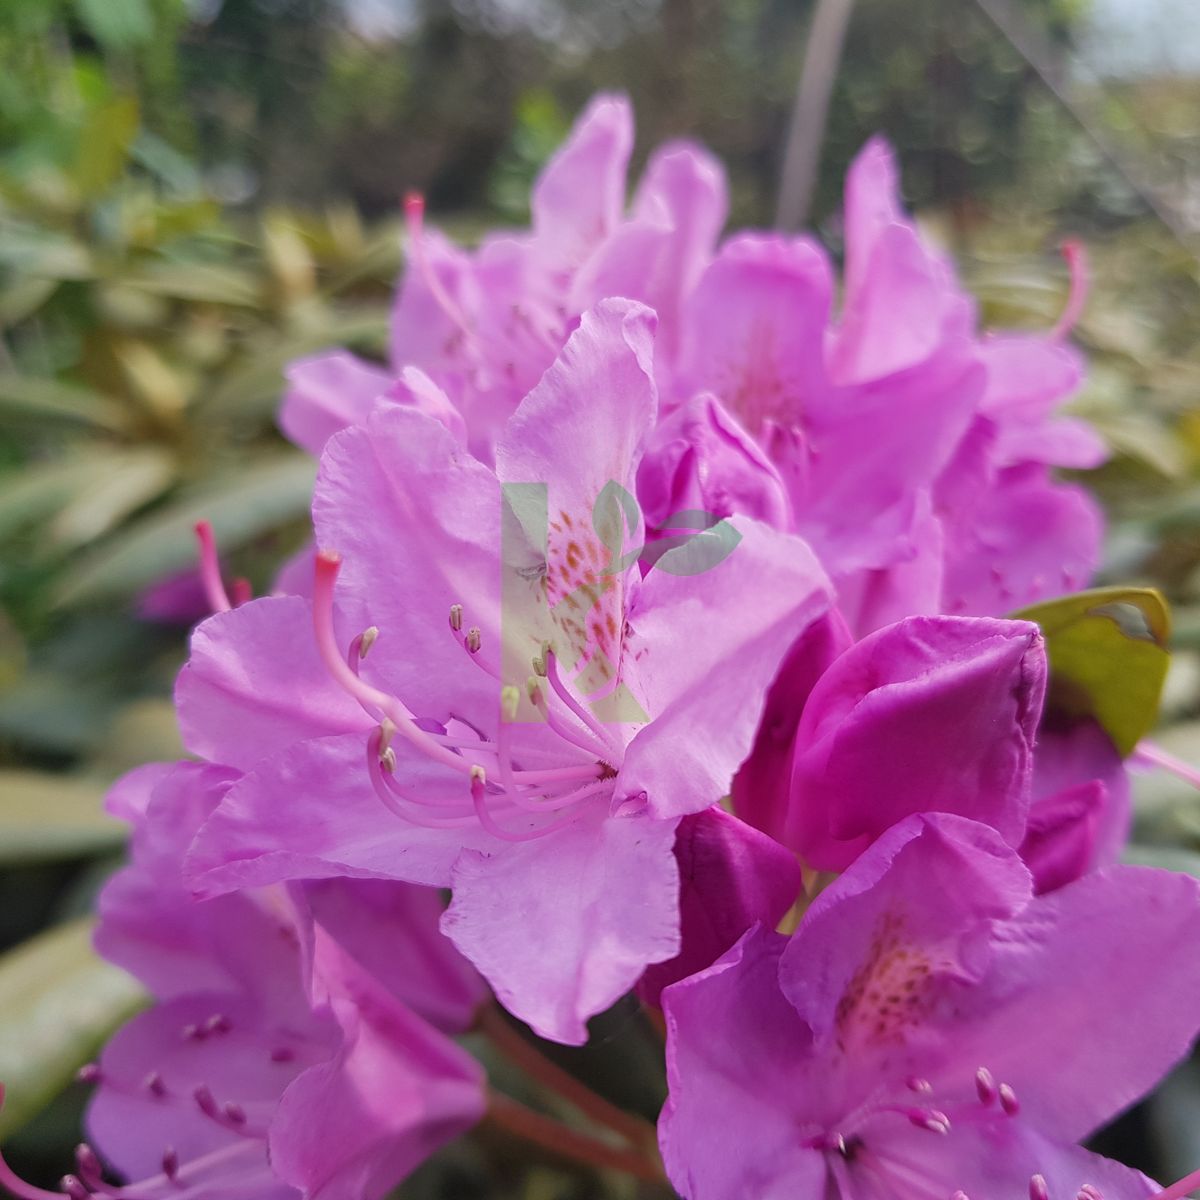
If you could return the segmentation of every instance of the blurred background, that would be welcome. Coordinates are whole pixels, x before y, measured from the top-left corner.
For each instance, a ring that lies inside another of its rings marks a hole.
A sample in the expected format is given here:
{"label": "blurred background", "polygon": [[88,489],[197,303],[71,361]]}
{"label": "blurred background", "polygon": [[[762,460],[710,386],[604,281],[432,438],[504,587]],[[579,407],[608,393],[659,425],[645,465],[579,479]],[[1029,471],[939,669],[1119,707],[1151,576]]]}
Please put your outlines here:
{"label": "blurred background", "polygon": [[[1165,698],[1163,744],[1200,764],[1200,5],[1193,0],[438,0],[1,0],[0,5],[0,951],[0,1078],[11,1087],[0,1130],[15,1164],[48,1183],[65,1170],[82,1100],[70,1077],[140,1000],[128,981],[89,956],[86,914],[99,884],[120,860],[122,831],[99,816],[104,787],[125,768],[179,753],[169,697],[190,622],[205,612],[193,565],[192,523],[209,518],[231,569],[263,590],[283,557],[303,540],[313,466],[274,430],[283,363],[334,343],[381,356],[391,287],[401,266],[397,198],[409,187],[423,188],[436,221],[467,242],[488,224],[525,221],[530,180],[595,89],[625,89],[637,108],[639,158],[666,136],[702,139],[728,166],[735,225],[808,224],[837,253],[841,180],[852,154],[876,130],[898,146],[907,199],[929,231],[953,253],[990,326],[1047,328],[1065,300],[1064,236],[1083,237],[1093,260],[1093,291],[1076,336],[1091,357],[1090,383],[1075,404],[1109,439],[1115,459],[1090,477],[1112,517],[1105,579],[1160,585],[1174,604],[1176,653]],[[540,1164],[526,1171],[478,1140],[444,1153],[399,1193],[413,1200],[635,1196],[629,1185]],[[1164,1177],[1200,1166],[1200,1092],[1189,1066],[1103,1138],[1103,1149]],[[644,1031],[629,1010],[603,1024],[598,1045],[565,1058],[605,1091],[652,1116],[662,1087]],[[1136,858],[1199,870],[1200,796],[1166,777],[1140,779]],[[789,129],[802,75],[809,98],[828,92],[828,117],[797,130],[788,159]]]}

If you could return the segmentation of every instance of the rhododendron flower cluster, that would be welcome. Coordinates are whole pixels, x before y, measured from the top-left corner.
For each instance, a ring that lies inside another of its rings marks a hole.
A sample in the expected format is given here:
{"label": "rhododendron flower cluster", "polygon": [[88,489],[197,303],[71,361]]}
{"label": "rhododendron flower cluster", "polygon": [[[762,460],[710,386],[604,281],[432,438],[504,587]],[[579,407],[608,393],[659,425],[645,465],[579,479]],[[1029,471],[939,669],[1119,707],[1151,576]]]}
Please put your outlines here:
{"label": "rhododendron flower cluster", "polygon": [[[1046,639],[1021,608],[1086,584],[1096,564],[1100,518],[1082,488],[1055,480],[1053,467],[1096,465],[1104,450],[1087,426],[1055,411],[1080,383],[1081,361],[1066,339],[1084,296],[1080,251],[1064,318],[1045,334],[981,332],[970,296],[900,208],[891,151],[876,140],[861,152],[846,183],[844,275],[813,238],[754,232],[725,235],[725,180],[705,151],[678,143],[653,153],[628,207],[625,176],[634,133],[624,99],[597,98],[534,186],[531,229],[490,235],[469,252],[425,227],[420,198],[409,198],[408,266],[398,292],[387,369],[336,351],[292,364],[281,423],[321,461],[312,504],[314,544],[285,569],[275,595],[229,604],[205,528],[202,571],[214,614],[197,626],[175,696],[188,762],[142,768],[116,785],[108,805],[133,827],[132,862],[103,892],[96,948],[142,981],[154,999],[89,1066],[88,1140],[59,1190],[70,1198],[381,1198],[434,1149],[482,1121],[574,1157],[669,1182],[686,1200],[1105,1200],[1186,1194],[1080,1148],[1082,1139],[1153,1086],[1200,1030],[1200,884],[1185,875],[1117,865],[1130,818],[1122,754],[1096,713],[1055,708]],[[666,1030],[659,1160],[638,1122],[545,1062],[495,1005],[552,1042],[585,1043],[589,1020],[632,992]],[[496,1093],[457,1035],[486,1028],[539,1078],[614,1136],[594,1138]],[[0,1185],[26,1200],[47,1196],[0,1162]]]}

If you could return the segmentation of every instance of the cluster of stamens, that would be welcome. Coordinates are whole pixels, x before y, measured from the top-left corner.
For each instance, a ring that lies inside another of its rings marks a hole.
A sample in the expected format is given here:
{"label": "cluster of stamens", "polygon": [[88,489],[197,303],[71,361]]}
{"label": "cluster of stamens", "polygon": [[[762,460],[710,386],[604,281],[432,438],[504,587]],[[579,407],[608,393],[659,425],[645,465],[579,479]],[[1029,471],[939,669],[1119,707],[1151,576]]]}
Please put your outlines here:
{"label": "cluster of stamens", "polygon": [[[612,733],[591,714],[563,679],[554,647],[546,642],[532,659],[524,693],[539,717],[570,749],[566,765],[527,767],[514,760],[512,736],[523,693],[514,685],[504,683],[496,669],[484,660],[482,632],[477,625],[464,628],[464,609],[457,603],[449,611],[449,629],[472,662],[492,679],[499,692],[500,715],[494,740],[461,719],[432,730],[398,698],[362,680],[359,666],[380,632],[372,627],[353,640],[344,658],[337,644],[333,621],[333,590],[341,559],[331,551],[317,553],[313,601],[316,642],[330,674],[378,724],[366,742],[367,771],[377,796],[389,811],[412,825],[440,829],[481,827],[501,841],[521,842],[547,835],[576,819],[580,804],[610,792],[623,749]],[[398,736],[462,780],[462,795],[434,798],[405,787],[395,778],[397,762],[393,744]],[[509,828],[503,820],[523,822],[523,828]]]}
{"label": "cluster of stamens", "polygon": [[[149,1192],[160,1196],[165,1186],[175,1190],[187,1187],[186,1176],[209,1161],[228,1153],[228,1146],[182,1167],[176,1149],[165,1146],[160,1160],[161,1176],[129,1186],[116,1186],[105,1181],[99,1155],[85,1142],[75,1149],[75,1171],[62,1177],[55,1193],[21,1181],[0,1156],[0,1188],[23,1200],[104,1200],[150,1200]],[[266,1137],[266,1128],[255,1128],[243,1105],[233,1100],[219,1101],[207,1084],[201,1083],[180,1094],[166,1084],[162,1071],[152,1070],[133,1086],[108,1076],[97,1063],[88,1063],[75,1076],[80,1083],[147,1096],[157,1103],[190,1105],[223,1130],[244,1139],[260,1141]],[[234,1025],[226,1014],[215,1013],[203,1021],[185,1024],[180,1030],[181,1041],[198,1044],[230,1033]],[[269,1062],[282,1065],[295,1062],[295,1050],[281,1043],[268,1053]],[[3,1090],[0,1086],[0,1106],[3,1102]]]}
{"label": "cluster of stamens", "polygon": [[[968,1104],[958,1103],[950,1107],[954,1118],[941,1108],[917,1104],[867,1102],[840,1123],[840,1129],[815,1135],[804,1145],[830,1154],[830,1168],[844,1195],[849,1196],[854,1193],[845,1169],[857,1159],[871,1157],[886,1171],[887,1157],[860,1132],[867,1119],[886,1113],[898,1116],[916,1128],[937,1135],[949,1135],[955,1123],[974,1122],[996,1116],[1011,1118],[1020,1114],[1020,1103],[1014,1090],[1008,1083],[998,1082],[986,1067],[980,1067],[974,1078],[975,1100]],[[1052,1200],[1044,1176],[1035,1173],[1029,1181],[1029,1200]],[[932,1098],[935,1089],[927,1079],[914,1076],[905,1081],[906,1088],[918,1096]],[[1093,1184],[1084,1183],[1072,1200],[1104,1200],[1103,1194]],[[952,1193],[948,1200],[972,1200],[968,1193],[960,1189]],[[1163,1197],[1186,1194],[1169,1189]]]}

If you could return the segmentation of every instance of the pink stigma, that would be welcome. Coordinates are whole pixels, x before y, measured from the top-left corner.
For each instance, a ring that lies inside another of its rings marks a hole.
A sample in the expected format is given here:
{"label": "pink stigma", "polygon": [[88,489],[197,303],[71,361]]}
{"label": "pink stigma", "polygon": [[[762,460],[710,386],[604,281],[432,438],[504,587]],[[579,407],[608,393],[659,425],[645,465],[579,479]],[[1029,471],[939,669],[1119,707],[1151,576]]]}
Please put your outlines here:
{"label": "pink stigma", "polygon": [[1087,254],[1083,242],[1070,238],[1062,244],[1061,251],[1068,267],[1070,278],[1068,296],[1063,311],[1050,332],[1051,339],[1061,340],[1071,333],[1081,316],[1086,304],[1090,283]]}

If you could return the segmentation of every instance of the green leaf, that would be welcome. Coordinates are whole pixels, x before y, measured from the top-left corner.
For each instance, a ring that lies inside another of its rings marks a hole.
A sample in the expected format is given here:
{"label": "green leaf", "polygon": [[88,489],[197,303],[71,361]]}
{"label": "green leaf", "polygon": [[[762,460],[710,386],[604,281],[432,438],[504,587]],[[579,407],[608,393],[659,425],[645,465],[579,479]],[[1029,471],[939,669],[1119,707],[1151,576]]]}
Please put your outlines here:
{"label": "green leaf", "polygon": [[1169,611],[1162,595],[1153,589],[1111,587],[1091,590],[1026,608],[1011,615],[1040,624],[1045,637],[1051,673],[1047,707],[1072,717],[1091,716],[1098,721],[1124,756],[1154,727],[1170,656],[1166,648],[1170,630]]}
{"label": "green leaf", "polygon": [[140,118],[136,98],[121,95],[101,105],[92,111],[80,132],[79,148],[72,174],[84,198],[98,197],[120,178],[128,162],[131,144],[138,130]]}
{"label": "green leaf", "polygon": [[12,372],[0,372],[0,421],[12,417],[25,419],[78,421],[116,432],[124,431],[128,424],[128,415],[118,402],[87,388],[53,379],[35,377]]}
{"label": "green leaf", "polygon": [[53,928],[0,957],[0,1057],[0,1078],[5,1084],[5,1103],[0,1115],[0,1139],[5,1137],[35,1115],[71,1081],[77,1069],[92,1058],[110,1034],[144,1004],[144,993],[130,976],[98,958],[91,947],[91,920],[83,919]]}
{"label": "green leaf", "polygon": [[102,805],[106,789],[103,783],[88,779],[28,770],[0,770],[0,793],[4,798],[0,811],[0,866],[86,856],[120,846],[125,838],[124,826],[104,813]]}
{"label": "green leaf", "polygon": [[222,551],[236,547],[308,512],[317,464],[303,454],[289,453],[260,458],[235,476],[214,479],[143,518],[133,521],[67,571],[55,593],[56,602],[63,605],[121,596],[174,572],[194,565],[196,558],[194,524],[200,519],[210,520]]}
{"label": "green leaf", "polygon": [[234,370],[227,374],[200,404],[212,419],[235,415],[240,417],[265,416],[276,410],[285,386],[284,371],[288,363],[299,357],[340,346],[381,352],[386,345],[388,318],[386,310],[379,308],[332,314],[312,333],[267,343],[255,350]]}
{"label": "green leaf", "polygon": [[1184,873],[1200,878],[1200,854],[1194,851],[1175,846],[1150,845],[1133,843],[1127,846],[1121,857],[1123,862],[1133,865],[1147,866]]}
{"label": "green leaf", "polygon": [[233,267],[200,262],[190,263],[159,261],[123,276],[121,282],[128,286],[173,299],[254,308],[262,304],[261,286],[253,274]]}
{"label": "green leaf", "polygon": [[74,550],[107,533],[128,515],[162,494],[175,479],[175,463],[172,455],[151,444],[114,456],[114,469],[94,479],[64,506],[51,523],[48,532],[52,545],[46,548],[55,553]]}
{"label": "green leaf", "polygon": [[153,16],[147,0],[75,0],[75,7],[80,20],[96,40],[104,46],[115,49],[122,49],[145,43],[154,33]]}

